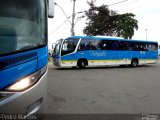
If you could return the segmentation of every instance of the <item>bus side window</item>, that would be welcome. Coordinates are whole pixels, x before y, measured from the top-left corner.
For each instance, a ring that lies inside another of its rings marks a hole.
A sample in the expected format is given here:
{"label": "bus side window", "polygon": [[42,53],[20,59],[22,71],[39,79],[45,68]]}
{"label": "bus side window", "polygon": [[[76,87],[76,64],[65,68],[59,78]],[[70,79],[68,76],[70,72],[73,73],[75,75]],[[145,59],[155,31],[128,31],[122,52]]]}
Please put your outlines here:
{"label": "bus side window", "polygon": [[146,43],[142,43],[141,47],[142,51],[147,51],[147,44]]}
{"label": "bus side window", "polygon": [[89,40],[83,39],[82,39],[79,45],[78,50],[78,51],[89,50],[90,50]]}
{"label": "bus side window", "polygon": [[136,42],[132,42],[131,45],[132,51],[139,51],[139,48],[137,43]]}
{"label": "bus side window", "polygon": [[96,51],[97,50],[100,50],[100,40],[95,40],[95,44],[94,42],[95,46]]}
{"label": "bus side window", "polygon": [[90,50],[90,45],[91,43],[87,41],[85,44],[85,50]]}
{"label": "bus side window", "polygon": [[97,44],[96,40],[91,40],[90,45],[90,50],[97,50]]}
{"label": "bus side window", "polygon": [[78,51],[87,50],[97,50],[98,48],[97,49],[98,45],[97,46],[98,42],[95,40],[86,39],[82,39],[80,44],[78,48]]}
{"label": "bus side window", "polygon": [[112,45],[111,47],[112,44],[112,41],[108,40],[101,40],[99,44],[99,49],[102,50],[111,50]]}
{"label": "bus side window", "polygon": [[111,50],[118,50],[118,41],[111,41]]}
{"label": "bus side window", "polygon": [[107,44],[108,43],[104,40],[99,40],[98,44],[97,45],[99,50],[106,50]]}
{"label": "bus side window", "polygon": [[147,51],[147,44],[143,42],[139,42],[141,43],[136,43],[138,47],[138,51]]}
{"label": "bus side window", "polygon": [[78,51],[79,51],[83,50],[83,45],[81,43],[78,47]]}
{"label": "bus side window", "polygon": [[147,50],[150,51],[154,51],[158,49],[158,46],[157,45],[153,43],[149,43],[147,46]]}
{"label": "bus side window", "polygon": [[131,48],[129,42],[124,42],[124,50],[131,50]]}
{"label": "bus side window", "polygon": [[158,48],[158,46],[156,44],[152,43],[151,44],[150,48],[151,46],[150,50],[152,51],[156,51]]}

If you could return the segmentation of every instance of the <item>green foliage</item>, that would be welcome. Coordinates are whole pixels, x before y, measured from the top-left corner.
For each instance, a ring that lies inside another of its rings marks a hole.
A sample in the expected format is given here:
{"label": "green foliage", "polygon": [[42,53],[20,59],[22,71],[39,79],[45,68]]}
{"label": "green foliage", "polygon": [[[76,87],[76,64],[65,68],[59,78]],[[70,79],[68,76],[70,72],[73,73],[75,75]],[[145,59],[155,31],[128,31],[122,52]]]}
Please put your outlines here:
{"label": "green foliage", "polygon": [[85,11],[85,16],[87,17],[86,26],[83,31],[84,34],[91,36],[99,35],[112,36],[122,37],[127,39],[131,39],[134,34],[134,30],[138,30],[138,22],[135,18],[134,20],[135,15],[131,13],[119,14],[117,14],[117,12],[109,9],[107,5],[103,5],[98,7],[96,7],[93,1],[89,2],[88,3],[91,8],[87,11]]}

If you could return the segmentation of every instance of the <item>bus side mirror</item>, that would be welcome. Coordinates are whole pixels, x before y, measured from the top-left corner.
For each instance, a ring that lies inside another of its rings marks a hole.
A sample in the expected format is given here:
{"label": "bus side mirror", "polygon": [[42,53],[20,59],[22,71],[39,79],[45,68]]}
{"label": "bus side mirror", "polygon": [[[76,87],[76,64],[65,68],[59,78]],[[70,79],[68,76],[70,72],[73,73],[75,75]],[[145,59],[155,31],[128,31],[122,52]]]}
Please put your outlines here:
{"label": "bus side mirror", "polygon": [[54,7],[55,5],[54,0],[48,0],[48,16],[49,18],[53,18],[54,16]]}

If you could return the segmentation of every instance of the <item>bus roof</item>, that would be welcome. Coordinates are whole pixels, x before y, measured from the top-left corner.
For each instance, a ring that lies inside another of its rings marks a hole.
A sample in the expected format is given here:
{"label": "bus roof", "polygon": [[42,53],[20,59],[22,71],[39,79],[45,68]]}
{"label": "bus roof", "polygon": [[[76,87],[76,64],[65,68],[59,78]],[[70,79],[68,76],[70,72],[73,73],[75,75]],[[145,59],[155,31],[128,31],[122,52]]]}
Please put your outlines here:
{"label": "bus roof", "polygon": [[128,41],[141,42],[146,42],[157,43],[158,45],[158,42],[157,41],[153,41],[139,40],[127,39],[121,38],[123,37],[119,37],[105,36],[72,36],[67,38],[85,38],[92,39],[90,38],[99,39],[106,40],[104,39],[111,40],[115,40]]}

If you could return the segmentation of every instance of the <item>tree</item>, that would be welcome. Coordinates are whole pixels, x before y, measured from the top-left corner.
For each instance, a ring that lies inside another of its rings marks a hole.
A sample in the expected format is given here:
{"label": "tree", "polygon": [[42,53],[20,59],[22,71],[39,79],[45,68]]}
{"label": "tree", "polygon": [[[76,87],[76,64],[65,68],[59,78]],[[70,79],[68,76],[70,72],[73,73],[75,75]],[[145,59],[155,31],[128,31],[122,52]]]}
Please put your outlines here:
{"label": "tree", "polygon": [[128,38],[131,39],[134,34],[134,30],[138,30],[138,22],[135,18],[134,20],[135,15],[131,13],[119,14],[115,11],[111,10],[110,11],[107,5],[103,5],[98,7],[96,7],[93,1],[89,2],[88,3],[90,7],[88,11],[85,11],[85,16],[87,17],[86,26],[83,30],[83,33],[90,36],[101,35],[109,36],[113,36],[122,37],[128,39]]}

